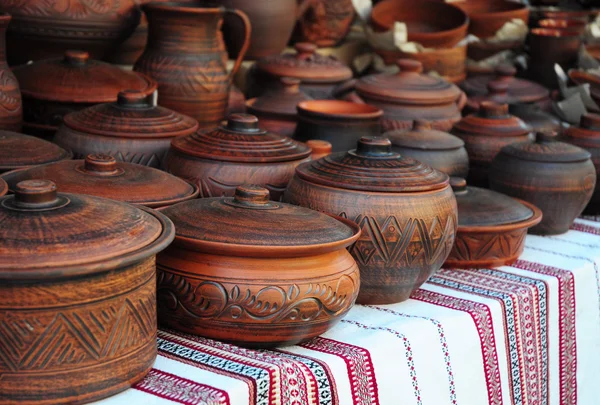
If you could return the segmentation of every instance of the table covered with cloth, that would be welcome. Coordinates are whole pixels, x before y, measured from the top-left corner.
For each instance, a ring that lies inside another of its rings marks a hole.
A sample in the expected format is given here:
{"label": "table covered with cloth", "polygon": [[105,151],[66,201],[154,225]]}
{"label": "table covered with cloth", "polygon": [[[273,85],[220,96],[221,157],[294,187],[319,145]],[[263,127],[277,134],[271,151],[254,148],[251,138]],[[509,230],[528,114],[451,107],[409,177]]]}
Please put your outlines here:
{"label": "table covered with cloth", "polygon": [[527,235],[524,253],[512,266],[472,271],[443,269],[434,275],[405,303],[377,306],[356,306],[330,331],[303,344],[271,350],[250,350],[208,339],[162,330],[157,334],[158,358],[148,376],[133,388],[97,403],[103,405],[127,404],[296,405],[349,405],[388,404],[443,405],[447,404],[474,405],[491,404],[600,405],[600,217],[577,220],[568,233],[549,237]]}

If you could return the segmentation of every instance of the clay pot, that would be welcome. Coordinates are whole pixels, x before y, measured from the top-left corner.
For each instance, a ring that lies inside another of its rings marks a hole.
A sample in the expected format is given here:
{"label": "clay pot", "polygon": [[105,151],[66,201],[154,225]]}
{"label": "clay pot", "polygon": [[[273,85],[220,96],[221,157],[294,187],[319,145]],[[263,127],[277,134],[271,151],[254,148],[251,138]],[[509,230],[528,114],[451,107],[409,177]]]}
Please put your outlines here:
{"label": "clay pot", "polygon": [[355,302],[359,288],[359,271],[356,263],[345,248],[357,240],[360,234],[358,226],[350,221],[325,215],[305,208],[269,201],[269,191],[258,186],[246,185],[237,188],[233,198],[198,199],[166,208],[163,212],[176,223],[177,235],[171,247],[158,257],[157,292],[160,324],[175,330],[252,347],[265,347],[294,344],[322,334],[328,330],[348,312]]}
{"label": "clay pot", "polygon": [[54,143],[73,153],[75,159],[82,159],[90,153],[100,153],[112,156],[118,160],[158,168],[162,167],[172,139],[176,137],[192,134],[198,129],[198,122],[191,118],[155,104],[155,94],[137,91],[125,91],[119,93],[117,103],[100,104],[66,115],[61,126],[54,137]]}
{"label": "clay pot", "polygon": [[370,22],[374,29],[378,31],[388,31],[392,29],[395,22],[403,22],[407,24],[408,42],[416,42],[427,48],[452,48],[466,36],[469,19],[463,11],[454,5],[429,1],[414,2],[413,0],[384,0],[373,6]]}
{"label": "clay pot", "polygon": [[349,250],[359,265],[361,276],[361,288],[357,302],[364,304],[388,304],[404,301],[434,273],[441,267],[453,245],[457,224],[456,202],[448,181],[448,176],[413,159],[404,157],[392,151],[389,139],[377,138],[361,138],[355,150],[343,153],[335,153],[324,158],[299,166],[284,195],[284,201],[347,218],[357,223],[363,231],[361,236]]}
{"label": "clay pot", "polygon": [[356,147],[356,142],[364,136],[377,136],[382,132],[380,123],[383,112],[379,109],[369,105],[335,100],[314,100],[301,102],[297,107],[298,114],[296,130],[294,134],[294,139],[303,142],[313,139],[322,140],[331,143],[333,152],[344,152]]}
{"label": "clay pot", "polygon": [[166,159],[165,170],[198,186],[202,198],[210,197],[233,196],[236,188],[243,184],[258,184],[270,190],[272,200],[279,200],[294,172],[296,166],[310,159],[310,148],[287,137],[268,132],[260,128],[260,123],[256,117],[246,114],[235,114],[215,130],[201,130],[194,134],[174,139]]}
{"label": "clay pot", "polygon": [[564,30],[568,32],[573,31],[577,31],[580,35],[584,33],[587,25],[586,21],[577,20],[561,19],[543,19],[538,22],[539,27],[543,28],[554,29],[560,31]]}
{"label": "clay pot", "polygon": [[562,142],[556,142],[554,137],[538,132],[535,143],[518,143],[506,146],[496,157],[491,165],[489,180],[492,189],[516,198],[524,200],[540,208],[543,213],[542,222],[529,231],[533,233],[545,235],[566,233],[574,221],[582,212],[590,200],[596,183],[596,171],[590,157],[590,153],[578,147]]}
{"label": "clay pot", "polygon": [[466,181],[461,178],[451,178],[450,182],[457,201],[458,211],[458,230],[453,248],[443,267],[460,268],[493,268],[514,263],[522,253],[525,245],[525,238],[528,229],[540,223],[542,219],[542,212],[535,206],[524,201],[517,200],[494,191],[475,187],[467,187]]}
{"label": "clay pot", "polygon": [[451,133],[464,141],[468,153],[470,166],[468,182],[479,187],[487,188],[489,168],[495,156],[504,146],[514,143],[532,141],[531,129],[520,119],[509,114],[508,105],[483,102],[479,112],[467,116],[454,126]]}
{"label": "clay pot", "polygon": [[509,106],[509,113],[521,119],[531,128],[532,132],[560,132],[562,127],[559,119],[553,115],[540,109],[536,104],[513,104]]}
{"label": "clay pot", "polygon": [[[207,7],[196,3],[153,3],[142,6],[149,23],[149,35],[146,49],[134,66],[134,70],[148,75],[158,82],[158,104],[196,119],[202,128],[215,127],[225,118],[232,79],[237,72],[247,50],[250,37],[250,23],[245,14],[237,10]],[[234,16],[242,21],[244,28],[244,41],[231,73],[226,70],[227,53],[219,30],[225,14]]]}
{"label": "clay pot", "polygon": [[0,390],[4,403],[43,404],[87,403],[112,395],[129,388],[144,377],[154,364],[156,357],[156,285],[155,254],[169,245],[175,234],[172,222],[160,213],[119,202],[84,195],[60,193],[52,182],[44,180],[30,180],[17,184],[14,195],[0,198],[0,289],[0,322],[5,332],[0,335],[4,358],[0,365]]}
{"label": "clay pot", "polygon": [[338,44],[346,35],[350,29],[355,16],[355,10],[351,0],[307,0],[308,6],[303,15],[299,17],[297,28],[299,40],[313,43],[320,47],[332,47]]}
{"label": "clay pot", "polygon": [[23,98],[24,118],[23,131],[28,134],[39,136],[46,139],[51,139],[62,122],[65,115],[71,112],[80,110],[99,103],[108,103],[117,101],[119,92],[126,90],[135,90],[151,93],[156,89],[156,82],[146,76],[134,72],[126,71],[106,63],[90,59],[88,52],[74,51],[67,51],[63,58],[44,60],[30,64],[16,67],[13,71],[19,82]]}
{"label": "clay pot", "polygon": [[19,88],[19,84],[6,61],[6,31],[12,16],[5,13],[0,13],[0,130],[4,130],[21,132],[22,126],[23,113],[21,93]]}
{"label": "clay pot", "polygon": [[159,208],[171,205],[194,198],[198,197],[198,189],[190,184],[176,177],[162,171],[136,164],[117,162],[113,156],[99,154],[90,154],[83,160],[66,160],[13,171],[3,174],[2,177],[8,184],[12,192],[15,190],[18,183],[25,180],[40,179],[52,179],[60,190],[69,193],[86,194],[153,208]]}
{"label": "clay pot", "polygon": [[481,39],[486,39],[493,38],[496,34],[506,23],[516,19],[522,21],[527,25],[529,18],[529,9],[527,5],[512,1],[498,0],[493,0],[489,1],[459,1],[452,4],[464,11],[469,18],[469,33]]}
{"label": "clay pot", "polygon": [[306,143],[307,146],[311,148],[311,160],[317,160],[323,157],[330,155],[332,152],[332,145],[330,142],[321,140],[308,140]]}
{"label": "clay pot", "polygon": [[0,174],[8,171],[72,158],[72,155],[68,152],[56,145],[38,138],[8,131],[0,131]]}
{"label": "clay pot", "polygon": [[446,132],[434,130],[429,122],[425,121],[416,121],[413,130],[396,130],[385,133],[384,136],[388,137],[392,144],[392,150],[404,156],[413,158],[442,172],[452,176],[466,177],[469,170],[469,161],[467,152],[465,148],[464,143],[461,139]]}
{"label": "clay pot", "polygon": [[313,99],[300,90],[300,80],[292,78],[281,78],[280,85],[275,88],[267,90],[264,94],[259,97],[246,101],[246,109],[248,113],[254,115],[260,119],[261,124],[264,129],[283,135],[291,137],[295,132],[297,121],[297,105],[301,102]]}

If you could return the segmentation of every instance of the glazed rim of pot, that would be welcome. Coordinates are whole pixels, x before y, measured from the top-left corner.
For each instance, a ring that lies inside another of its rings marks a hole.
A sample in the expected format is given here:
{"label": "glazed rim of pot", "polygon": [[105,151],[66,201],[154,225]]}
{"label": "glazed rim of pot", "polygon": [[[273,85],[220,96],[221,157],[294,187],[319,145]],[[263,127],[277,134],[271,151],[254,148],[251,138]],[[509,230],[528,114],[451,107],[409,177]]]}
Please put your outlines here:
{"label": "glazed rim of pot", "polygon": [[370,105],[338,100],[310,100],[301,102],[297,106],[297,110],[304,115],[310,115],[333,119],[337,118],[345,120],[351,120],[376,119],[383,116],[383,110]]}

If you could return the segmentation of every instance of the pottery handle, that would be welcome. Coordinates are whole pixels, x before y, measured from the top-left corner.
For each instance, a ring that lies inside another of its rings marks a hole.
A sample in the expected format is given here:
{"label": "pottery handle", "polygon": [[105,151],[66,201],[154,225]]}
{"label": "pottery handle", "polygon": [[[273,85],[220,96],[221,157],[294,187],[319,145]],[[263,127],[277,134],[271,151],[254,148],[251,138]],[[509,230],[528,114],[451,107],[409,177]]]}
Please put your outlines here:
{"label": "pottery handle", "polygon": [[467,94],[466,96],[465,92],[461,91],[460,95],[456,101],[459,111],[462,111],[468,101]]}
{"label": "pottery handle", "polygon": [[235,9],[226,9],[225,12],[231,14],[235,16],[241,20],[244,26],[244,43],[239,51],[238,56],[232,70],[230,74],[230,82],[231,82],[239,69],[243,61],[249,46],[251,37],[251,24],[249,19],[245,13],[239,10]]}

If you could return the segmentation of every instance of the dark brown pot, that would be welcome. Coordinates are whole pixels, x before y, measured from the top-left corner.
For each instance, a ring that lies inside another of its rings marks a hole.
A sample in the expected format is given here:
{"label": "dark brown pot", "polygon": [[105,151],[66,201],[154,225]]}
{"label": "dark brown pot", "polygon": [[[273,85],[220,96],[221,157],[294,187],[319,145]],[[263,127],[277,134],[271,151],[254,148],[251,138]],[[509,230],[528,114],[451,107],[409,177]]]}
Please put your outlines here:
{"label": "dark brown pot", "polygon": [[361,288],[357,302],[364,304],[389,304],[405,300],[442,266],[453,245],[457,224],[456,200],[448,183],[448,176],[411,158],[405,158],[391,151],[391,142],[384,138],[362,138],[356,150],[333,154],[319,160],[303,164],[296,169],[296,173],[284,195],[284,201],[347,218],[357,223],[363,231],[359,240],[349,249],[359,266],[361,274]]}
{"label": "dark brown pot", "polygon": [[156,357],[156,284],[155,255],[169,245],[175,235],[173,223],[162,214],[123,203],[84,195],[58,193],[52,181],[30,180],[17,184],[14,195],[0,199],[0,284],[0,346],[3,352],[3,360],[0,364],[0,391],[3,404],[58,404],[91,402],[123,391],[142,379],[152,367]]}
{"label": "dark brown pot", "polygon": [[6,62],[6,30],[11,20],[11,16],[5,13],[0,13],[0,130],[4,130],[21,132],[23,115],[22,100],[19,85],[14,75]]}
{"label": "dark brown pot", "polygon": [[215,130],[201,130],[194,134],[174,139],[166,159],[165,170],[194,184],[200,189],[200,197],[209,197],[232,196],[238,186],[245,184],[258,184],[270,190],[272,200],[279,200],[294,172],[296,166],[310,159],[310,148],[287,137],[268,132],[260,128],[260,124],[255,116],[244,114],[235,114]]}
{"label": "dark brown pot", "polygon": [[299,17],[297,29],[299,40],[313,43],[320,47],[331,47],[337,45],[346,35],[349,31],[355,15],[355,10],[351,0],[306,0],[309,4],[303,15]]}
{"label": "dark brown pot", "polygon": [[13,132],[5,131],[0,131],[0,173],[22,168],[49,163],[72,158],[71,154],[55,144],[38,138]]}
{"label": "dark brown pot", "polygon": [[566,233],[574,221],[582,212],[590,200],[596,183],[596,171],[590,157],[590,153],[578,147],[561,142],[556,142],[553,137],[538,132],[535,143],[518,143],[506,146],[495,158],[490,169],[490,187],[494,190],[528,202],[540,208],[543,213],[542,222],[529,231],[533,233],[545,235]]}
{"label": "dark brown pot", "polygon": [[[134,70],[148,75],[158,82],[158,104],[194,118],[199,122],[201,128],[215,127],[226,115],[230,88],[233,77],[239,68],[246,52],[251,30],[249,21],[245,14],[237,10],[228,10],[203,6],[199,3],[186,4],[178,3],[156,3],[143,6],[149,23],[149,35],[146,49],[134,66]],[[230,14],[241,20],[244,25],[243,37],[244,41],[232,71],[228,73],[226,68],[227,54],[219,29],[225,14]]]}
{"label": "dark brown pot", "polygon": [[120,161],[135,163],[157,168],[162,167],[172,139],[194,133],[198,128],[198,122],[191,118],[155,104],[155,94],[137,91],[120,92],[116,103],[100,104],[66,115],[61,126],[54,137],[54,142],[72,153],[75,159],[82,159],[89,154],[100,153],[110,155]]}
{"label": "dark brown pot", "polygon": [[379,109],[369,105],[335,100],[315,100],[301,102],[297,107],[298,114],[296,130],[294,134],[294,139],[303,142],[313,139],[323,140],[331,143],[333,152],[344,152],[356,147],[356,143],[364,136],[378,136],[381,132],[381,119],[383,112]]}

